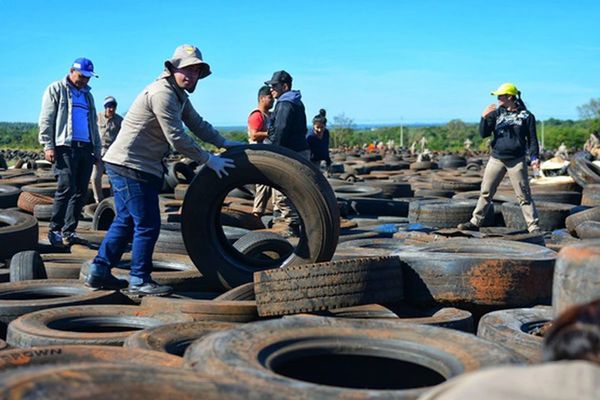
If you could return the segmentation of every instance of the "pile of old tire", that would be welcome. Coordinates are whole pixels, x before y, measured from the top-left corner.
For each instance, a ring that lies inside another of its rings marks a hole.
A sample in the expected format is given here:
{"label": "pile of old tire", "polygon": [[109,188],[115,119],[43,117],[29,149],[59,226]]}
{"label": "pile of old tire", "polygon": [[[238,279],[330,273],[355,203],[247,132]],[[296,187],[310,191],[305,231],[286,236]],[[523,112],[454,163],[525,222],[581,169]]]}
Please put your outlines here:
{"label": "pile of old tire", "polygon": [[[565,227],[565,221],[573,208],[573,205],[569,204],[546,202],[535,202],[535,206],[539,216],[539,226],[542,231],[551,231]],[[526,230],[527,226],[520,205],[515,203],[506,202],[502,204],[501,209],[504,221],[508,228]]]}
{"label": "pile of old tire", "polygon": [[190,257],[205,278],[222,287],[229,288],[252,281],[252,272],[265,267],[252,258],[245,256],[231,246],[216,221],[225,198],[231,190],[249,184],[265,184],[277,188],[287,195],[297,210],[302,222],[301,235],[293,254],[285,261],[286,265],[292,265],[330,260],[335,250],[339,233],[339,211],[333,191],[322,173],[309,162],[296,153],[283,148],[266,145],[254,145],[250,146],[240,146],[226,152],[224,156],[233,159],[236,166],[236,172],[220,179],[209,169],[201,168],[187,190],[182,209],[182,231],[184,243]]}
{"label": "pile of old tire", "polygon": [[549,305],[552,294],[552,280],[556,255],[554,251],[537,245],[506,240],[502,241],[490,239],[447,239],[395,252],[405,266],[404,275],[404,298],[407,303],[419,305],[443,305],[459,307],[475,313],[496,309],[534,306],[541,304]]}
{"label": "pile of old tire", "polygon": [[588,184],[596,184],[600,183],[600,168],[593,164],[593,156],[588,152],[578,152],[571,159],[567,170],[570,176],[582,187],[584,187]]}
{"label": "pile of old tire", "polygon": [[255,323],[215,333],[191,344],[185,352],[185,363],[200,373],[218,376],[228,376],[243,384],[286,398],[304,398],[308,392],[312,398],[415,398],[427,389],[461,373],[491,365],[523,362],[522,357],[502,347],[469,334],[437,327],[377,320],[348,320],[320,317],[288,317],[281,319]]}
{"label": "pile of old tire", "polygon": [[579,237],[578,232],[578,228],[580,229],[579,233],[585,233],[586,229],[593,229],[593,223],[590,228],[585,228],[591,225],[582,226],[583,224],[591,222],[600,222],[600,206],[596,206],[594,207],[585,209],[574,213],[565,218],[565,225],[568,232],[576,237]]}

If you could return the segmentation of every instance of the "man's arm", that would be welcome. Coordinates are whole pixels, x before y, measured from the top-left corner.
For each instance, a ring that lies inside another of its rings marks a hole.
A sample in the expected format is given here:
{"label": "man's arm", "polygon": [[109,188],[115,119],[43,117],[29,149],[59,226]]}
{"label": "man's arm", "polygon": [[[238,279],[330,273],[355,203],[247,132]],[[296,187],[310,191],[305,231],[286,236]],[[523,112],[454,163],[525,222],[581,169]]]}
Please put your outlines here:
{"label": "man's arm", "polygon": [[274,119],[270,128],[268,137],[271,143],[275,145],[280,145],[284,142],[287,129],[291,115],[292,105],[288,102],[282,102],[277,104],[275,111]]}
{"label": "man's arm", "polygon": [[46,89],[43,95],[40,115],[38,123],[39,131],[38,139],[40,144],[44,146],[44,150],[54,150],[55,144],[55,134],[56,118],[58,110],[58,94],[53,85],[49,85]]}
{"label": "man's arm", "polygon": [[260,131],[260,129],[264,124],[264,115],[259,111],[255,111],[251,113],[248,119],[248,128],[249,136],[250,140],[258,142],[262,142],[268,135],[268,131]]}

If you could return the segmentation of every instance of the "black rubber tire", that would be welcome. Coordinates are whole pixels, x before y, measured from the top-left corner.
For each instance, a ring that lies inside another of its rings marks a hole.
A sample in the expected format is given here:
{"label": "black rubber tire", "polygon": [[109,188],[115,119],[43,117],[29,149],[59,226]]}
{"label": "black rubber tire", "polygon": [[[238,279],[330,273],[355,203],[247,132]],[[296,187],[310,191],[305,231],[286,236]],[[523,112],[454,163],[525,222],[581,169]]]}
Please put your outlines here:
{"label": "black rubber tire", "polygon": [[19,398],[31,400],[94,399],[116,400],[121,399],[151,399],[155,400],[192,399],[214,400],[227,399],[241,399],[256,400],[276,397],[255,388],[248,392],[248,387],[224,378],[212,377],[208,378],[182,368],[93,362],[20,369],[0,377],[0,398],[12,399],[17,392]]}
{"label": "black rubber tire", "polygon": [[113,291],[95,291],[86,287],[80,282],[69,280],[35,280],[0,284],[0,336],[4,337],[6,326],[13,320],[19,316],[39,310],[57,307],[91,304],[128,304],[129,300],[119,292]]}
{"label": "black rubber tire", "polygon": [[[551,231],[565,227],[565,221],[574,205],[568,204],[545,202],[536,202],[535,204],[539,217],[539,226],[542,231]],[[501,205],[501,210],[506,226],[512,229],[526,230],[527,226],[519,204],[506,202]]]}
{"label": "black rubber tire", "polygon": [[17,187],[8,185],[0,185],[0,209],[16,207],[18,199],[21,190]]}
{"label": "black rubber tire", "polygon": [[19,252],[12,257],[10,264],[10,282],[14,282],[32,280],[47,279],[47,275],[44,266],[43,260],[38,252],[34,250],[29,250],[27,251]]}
{"label": "black rubber tire", "polygon": [[66,253],[52,253],[48,254],[42,254],[41,256],[48,279],[68,279],[79,280],[81,268],[84,262],[88,261],[94,255],[88,255],[73,253],[74,254]]}
{"label": "black rubber tire", "polygon": [[249,282],[229,290],[214,298],[214,300],[242,301],[247,300],[255,300],[254,287],[254,282]]}
{"label": "black rubber tire", "polygon": [[283,315],[365,304],[400,301],[403,297],[403,283],[401,261],[396,257],[373,257],[293,266],[254,273],[254,289],[259,316]]}
{"label": "black rubber tire", "polygon": [[583,188],[581,200],[581,205],[594,206],[600,206],[600,184],[588,184]]}
{"label": "black rubber tire", "polygon": [[448,155],[442,156],[438,162],[438,167],[444,169],[454,169],[467,166],[467,161],[464,157],[453,154]]}
{"label": "black rubber tire", "polygon": [[216,333],[190,345],[185,354],[186,363],[198,372],[219,376],[227,376],[258,389],[267,388],[272,392],[288,398],[302,398],[306,397],[327,399],[358,398],[382,398],[415,399],[432,386],[460,374],[489,366],[523,362],[520,356],[500,346],[463,332],[432,326],[376,320],[351,320],[317,317],[286,317]]}
{"label": "black rubber tire", "polygon": [[177,357],[140,348],[129,348],[106,346],[82,345],[65,345],[63,346],[50,346],[22,349],[11,349],[3,350],[0,359],[0,370],[1,374],[11,373],[18,369],[46,366],[52,366],[81,363],[98,363],[107,362],[130,365],[162,366],[178,368],[183,366],[183,360]]}
{"label": "black rubber tire", "polygon": [[290,242],[281,236],[273,232],[265,231],[251,231],[242,237],[234,243],[233,247],[241,253],[249,257],[257,258],[262,262],[265,267],[273,268],[279,265],[293,253],[294,249]]}
{"label": "black rubber tire", "polygon": [[532,333],[543,325],[549,322],[553,319],[551,306],[538,306],[538,307],[500,310],[491,312],[483,316],[480,320],[478,325],[477,336],[503,346],[522,355],[531,363],[538,363],[542,361],[542,355],[543,337]]}
{"label": "black rubber tire", "polygon": [[581,204],[582,193],[574,191],[538,191],[536,192],[532,192],[532,197],[537,206],[538,202],[547,202],[568,204],[577,205]]}
{"label": "black rubber tire", "polygon": [[168,186],[172,192],[178,184],[189,184],[195,176],[194,171],[192,167],[182,162],[172,162],[168,163],[167,170],[167,174],[165,174],[164,179],[167,186]]}
{"label": "black rubber tire", "polygon": [[57,182],[45,182],[43,183],[38,183],[27,185],[21,187],[21,191],[39,194],[51,197],[54,197],[55,193],[57,189]]}
{"label": "black rubber tire", "polygon": [[121,346],[126,338],[138,330],[176,322],[188,322],[192,319],[184,314],[162,313],[144,307],[121,305],[85,305],[54,308],[41,310],[23,315],[9,323],[7,333],[7,343],[12,346],[23,348],[37,346],[77,344],[98,345],[110,345]]}
{"label": "black rubber tire", "polygon": [[596,239],[600,238],[600,221],[585,221],[579,224],[578,224],[575,230],[577,235],[581,239]]}
{"label": "black rubber tire", "polygon": [[385,199],[367,198],[355,197],[348,200],[350,207],[354,214],[359,215],[395,216],[406,217],[408,216],[409,208],[409,202],[407,201]]}
{"label": "black rubber tire", "polygon": [[38,223],[35,217],[21,212],[5,210],[0,210],[0,244],[0,261],[6,260],[10,259],[13,255],[21,251],[35,249],[38,242]]}
{"label": "black rubber tire", "polygon": [[586,221],[595,221],[600,222],[600,206],[595,207],[591,208],[578,212],[574,213],[566,217],[565,221],[565,225],[567,229],[572,235],[576,235],[576,229],[578,225]]}
{"label": "black rubber tire", "polygon": [[50,221],[52,217],[53,213],[53,205],[39,204],[34,206],[33,211],[33,216],[37,218],[39,222],[40,221]]}
{"label": "black rubber tire", "polygon": [[500,306],[505,308],[528,307],[539,304],[550,304],[552,293],[552,279],[556,253],[544,247],[527,243],[489,239],[449,239],[431,243],[395,253],[404,263],[405,293],[405,302],[419,306],[442,304],[472,310],[474,306]]}
{"label": "black rubber tire", "polygon": [[573,305],[585,303],[589,302],[600,297],[600,256],[600,239],[583,241],[579,243],[566,246],[561,249],[556,260],[553,283],[552,298],[552,304],[554,313],[554,317],[558,317],[561,313]]}
{"label": "black rubber tire", "polygon": [[449,190],[457,192],[475,191],[480,189],[482,179],[480,178],[458,177],[454,178],[437,176],[434,175],[432,178],[432,186],[439,190]]}
{"label": "black rubber tire", "polygon": [[138,332],[128,337],[123,344],[124,348],[151,350],[157,352],[168,353],[176,356],[183,357],[185,351],[192,342],[215,332],[219,332],[241,326],[240,323],[216,321],[195,321],[193,322],[168,324],[152,328],[148,328]]}
{"label": "black rubber tire", "polygon": [[417,161],[410,163],[409,168],[411,170],[419,171],[422,170],[426,170],[435,169],[436,165],[430,161],[426,161],[416,162]]}
{"label": "black rubber tire", "polygon": [[581,187],[585,187],[588,184],[596,184],[600,183],[600,169],[592,163],[593,158],[590,152],[580,152],[571,157],[567,172]]}
{"label": "black rubber tire", "polygon": [[410,183],[406,182],[402,182],[389,180],[379,180],[376,179],[368,181],[369,186],[382,189],[382,193],[381,196],[386,199],[401,198],[408,197],[412,197],[413,194]]}
{"label": "black rubber tire", "polygon": [[353,184],[355,185],[338,186],[334,188],[336,197],[339,198],[348,200],[357,197],[366,197],[379,198],[383,197],[383,189],[375,187],[362,184]]}
{"label": "black rubber tire", "polygon": [[189,299],[181,299],[169,297],[143,297],[141,303],[142,306],[156,310],[155,312],[182,313],[189,317],[194,321],[207,320],[229,322],[250,322],[258,319],[257,306],[254,300],[242,301],[236,300],[237,301]]}
{"label": "black rubber tire", "polygon": [[[471,200],[441,199],[439,200],[418,200],[410,202],[408,217],[410,223],[418,223],[428,227],[445,228],[455,228],[458,224],[470,220],[473,212],[476,206],[477,200]],[[490,225],[486,219],[483,225]]]}
{"label": "black rubber tire", "polygon": [[234,161],[236,167],[229,175],[219,179],[212,170],[205,168],[201,169],[189,187],[184,201],[182,231],[186,249],[191,258],[204,277],[225,288],[230,288],[252,281],[252,273],[261,265],[256,265],[251,258],[242,255],[230,246],[218,223],[218,217],[225,197],[231,189],[252,183],[265,184],[276,188],[286,194],[295,206],[302,221],[302,228],[300,238],[293,255],[286,260],[287,265],[324,261],[331,259],[338,241],[340,216],[334,193],[322,173],[309,162],[290,150],[270,145],[253,145],[251,146],[237,146],[222,155]]}
{"label": "black rubber tire", "polygon": [[92,230],[98,231],[107,231],[112,223],[115,217],[116,213],[113,197],[108,197],[99,202],[96,208],[92,220]]}

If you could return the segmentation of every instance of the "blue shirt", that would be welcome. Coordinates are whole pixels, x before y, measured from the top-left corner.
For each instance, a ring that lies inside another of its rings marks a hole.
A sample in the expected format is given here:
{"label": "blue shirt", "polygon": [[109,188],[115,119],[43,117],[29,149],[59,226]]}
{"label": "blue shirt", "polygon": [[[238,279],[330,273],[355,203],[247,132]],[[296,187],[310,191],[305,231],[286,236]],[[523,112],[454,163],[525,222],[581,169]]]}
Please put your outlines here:
{"label": "blue shirt", "polygon": [[69,83],[69,86],[72,98],[72,121],[73,135],[72,140],[75,141],[90,142],[89,121],[89,105],[86,98],[87,89],[79,89]]}

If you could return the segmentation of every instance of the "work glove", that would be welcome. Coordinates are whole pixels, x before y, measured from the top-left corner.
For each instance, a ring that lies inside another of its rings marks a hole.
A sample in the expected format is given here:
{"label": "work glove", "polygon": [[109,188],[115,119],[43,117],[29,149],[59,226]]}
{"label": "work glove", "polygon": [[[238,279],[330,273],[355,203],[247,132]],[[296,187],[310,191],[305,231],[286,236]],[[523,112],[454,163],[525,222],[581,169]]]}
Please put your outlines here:
{"label": "work glove", "polygon": [[210,154],[206,165],[215,172],[219,179],[224,175],[227,176],[230,174],[224,168],[235,168],[235,164],[234,164],[233,160],[215,155]]}
{"label": "work glove", "polygon": [[237,146],[245,145],[246,143],[239,141],[225,140],[222,147],[226,148],[226,149]]}

